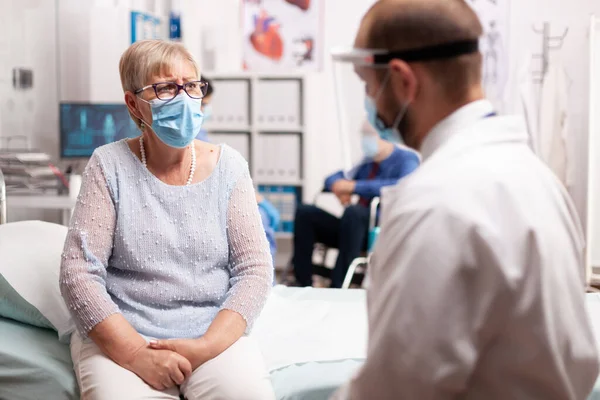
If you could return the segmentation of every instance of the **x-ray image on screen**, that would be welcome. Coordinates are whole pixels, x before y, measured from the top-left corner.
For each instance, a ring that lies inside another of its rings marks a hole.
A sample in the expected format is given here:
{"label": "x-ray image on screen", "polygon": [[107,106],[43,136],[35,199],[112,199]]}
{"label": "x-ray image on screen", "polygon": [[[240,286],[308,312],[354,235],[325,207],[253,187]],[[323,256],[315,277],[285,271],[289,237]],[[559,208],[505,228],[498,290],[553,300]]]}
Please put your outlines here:
{"label": "x-ray image on screen", "polygon": [[119,140],[138,136],[140,132],[131,118],[125,104],[81,104],[61,104],[60,109],[61,153],[61,157],[65,158],[76,157],[90,157],[97,147]]}

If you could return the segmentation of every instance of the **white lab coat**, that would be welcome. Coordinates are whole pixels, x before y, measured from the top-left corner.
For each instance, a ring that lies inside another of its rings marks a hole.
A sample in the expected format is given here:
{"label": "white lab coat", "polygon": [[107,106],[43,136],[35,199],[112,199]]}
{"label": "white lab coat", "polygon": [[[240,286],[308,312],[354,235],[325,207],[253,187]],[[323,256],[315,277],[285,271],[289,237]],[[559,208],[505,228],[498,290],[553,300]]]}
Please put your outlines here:
{"label": "white lab coat", "polygon": [[567,146],[568,140],[568,80],[565,69],[558,60],[553,60],[544,78],[541,93],[541,100],[539,116],[538,154],[557,176],[566,187],[571,187],[573,183],[573,177],[569,163]]}
{"label": "white lab coat", "polygon": [[479,101],[466,106],[439,124],[428,136],[422,148],[423,164],[417,171],[396,186],[384,190],[381,232],[372,258],[368,296],[369,340],[366,362],[355,378],[336,395],[336,399],[419,400],[460,399],[505,399],[584,400],[598,377],[598,361],[594,337],[584,304],[583,238],[575,210],[564,189],[549,170],[530,150],[524,120],[516,117],[485,117],[493,108],[488,101]]}
{"label": "white lab coat", "polygon": [[512,68],[511,78],[508,85],[507,95],[504,101],[508,114],[522,115],[526,122],[529,135],[529,142],[530,146],[535,153],[539,155],[539,116],[540,110],[536,88],[532,79],[530,50],[522,52],[522,56],[516,60],[525,60],[525,62]]}

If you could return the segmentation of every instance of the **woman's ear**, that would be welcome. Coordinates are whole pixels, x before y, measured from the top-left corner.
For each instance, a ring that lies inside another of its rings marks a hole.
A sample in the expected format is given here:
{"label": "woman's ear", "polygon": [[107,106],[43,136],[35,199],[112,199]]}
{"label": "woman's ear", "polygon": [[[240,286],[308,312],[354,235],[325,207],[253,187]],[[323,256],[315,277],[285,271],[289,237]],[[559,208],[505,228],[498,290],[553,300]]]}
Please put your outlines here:
{"label": "woman's ear", "polygon": [[143,119],[142,116],[141,111],[139,110],[135,95],[131,92],[127,91],[126,93],[125,91],[125,102],[131,114],[137,118],[141,120]]}

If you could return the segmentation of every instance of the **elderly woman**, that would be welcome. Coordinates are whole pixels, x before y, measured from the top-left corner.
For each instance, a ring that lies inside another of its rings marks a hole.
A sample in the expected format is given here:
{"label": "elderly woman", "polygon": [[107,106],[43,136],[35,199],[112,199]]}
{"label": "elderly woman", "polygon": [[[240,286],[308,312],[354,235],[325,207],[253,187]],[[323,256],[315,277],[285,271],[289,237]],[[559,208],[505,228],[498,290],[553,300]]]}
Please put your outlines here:
{"label": "elderly woman", "polygon": [[78,328],[71,341],[71,352],[83,400],[146,399],[205,399],[261,400],[275,398],[257,343],[246,335],[265,304],[272,282],[272,264],[247,165],[243,158],[231,148],[194,140],[202,124],[201,99],[206,94],[207,84],[199,79],[199,71],[191,55],[180,44],[158,41],[144,41],[133,44],[123,55],[120,62],[120,74],[128,110],[141,131],[139,138],[109,144],[96,150],[86,168],[84,180],[65,246],[60,280],[62,292]]}

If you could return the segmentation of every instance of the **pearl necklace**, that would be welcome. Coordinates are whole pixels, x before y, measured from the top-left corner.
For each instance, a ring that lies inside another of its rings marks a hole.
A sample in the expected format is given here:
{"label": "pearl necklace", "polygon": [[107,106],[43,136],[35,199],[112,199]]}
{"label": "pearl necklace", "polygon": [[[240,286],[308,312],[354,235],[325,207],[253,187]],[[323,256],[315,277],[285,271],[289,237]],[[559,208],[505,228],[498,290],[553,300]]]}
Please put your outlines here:
{"label": "pearl necklace", "polygon": [[[192,143],[190,147],[191,149],[191,162],[190,173],[187,181],[185,185],[188,186],[192,183],[196,167],[196,153],[194,143]],[[145,149],[143,141],[143,136],[140,136],[139,140],[140,146],[141,160],[143,165],[147,170],[147,163]]]}

